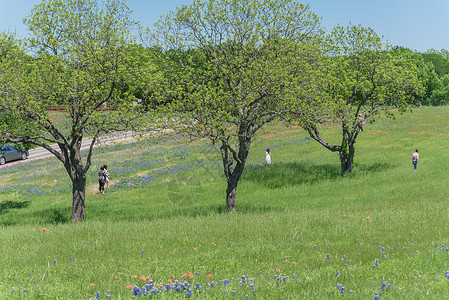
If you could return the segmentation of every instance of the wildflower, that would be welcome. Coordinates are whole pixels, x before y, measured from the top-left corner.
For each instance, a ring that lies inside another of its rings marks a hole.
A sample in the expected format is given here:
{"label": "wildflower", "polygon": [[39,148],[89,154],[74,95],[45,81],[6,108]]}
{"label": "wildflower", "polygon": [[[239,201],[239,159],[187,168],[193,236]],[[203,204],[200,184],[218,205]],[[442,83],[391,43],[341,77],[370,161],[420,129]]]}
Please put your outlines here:
{"label": "wildflower", "polygon": [[95,284],[93,283],[91,283],[90,286],[95,286]]}
{"label": "wildflower", "polygon": [[374,298],[374,300],[380,300],[380,298],[378,294],[376,294]]}
{"label": "wildflower", "polygon": [[96,298],[97,300],[100,299],[100,291],[97,291],[96,296],[95,300]]}
{"label": "wildflower", "polygon": [[53,264],[54,266],[56,263],[56,259],[54,259]]}
{"label": "wildflower", "polygon": [[205,277],[209,278],[212,277],[212,276],[213,275],[209,274]]}
{"label": "wildflower", "polygon": [[278,268],[275,269],[277,270],[275,271],[280,272],[280,269]]}
{"label": "wildflower", "polygon": [[146,280],[146,276],[144,275],[143,275],[139,278],[144,281]]}
{"label": "wildflower", "polygon": [[213,241],[212,244],[213,246],[217,246],[216,245]]}
{"label": "wildflower", "polygon": [[47,232],[47,229],[45,228],[40,228],[40,230],[38,231],[43,232]]}

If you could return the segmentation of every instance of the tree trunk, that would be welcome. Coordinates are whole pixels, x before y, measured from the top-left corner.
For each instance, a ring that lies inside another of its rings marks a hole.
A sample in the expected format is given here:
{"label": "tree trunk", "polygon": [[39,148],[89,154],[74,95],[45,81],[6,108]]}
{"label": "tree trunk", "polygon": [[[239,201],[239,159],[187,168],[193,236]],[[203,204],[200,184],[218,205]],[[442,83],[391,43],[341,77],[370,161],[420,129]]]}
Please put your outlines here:
{"label": "tree trunk", "polygon": [[83,176],[79,176],[75,175],[72,181],[73,188],[72,189],[73,198],[72,207],[72,221],[75,222],[83,221],[84,219],[85,203],[85,195],[86,179],[85,175]]}
{"label": "tree trunk", "polygon": [[354,157],[355,153],[355,148],[353,144],[350,144],[346,146],[348,147],[342,147],[341,151],[339,153],[341,165],[341,173],[344,174],[348,174],[352,172],[353,162]]}
{"label": "tree trunk", "polygon": [[[228,186],[226,192],[226,209],[227,213],[236,211],[236,191],[238,183],[244,170],[245,164],[249,151],[251,140],[250,138],[240,138],[238,144],[238,145],[235,149],[231,149],[224,141],[220,149],[222,155],[224,171],[227,181]],[[238,150],[238,154],[234,151]],[[234,161],[236,162],[234,166]],[[237,157],[234,156],[237,154]]]}
{"label": "tree trunk", "polygon": [[232,212],[234,212],[236,208],[236,196],[237,182],[235,182],[232,180],[228,180],[228,187],[226,191],[226,211],[227,213]]}

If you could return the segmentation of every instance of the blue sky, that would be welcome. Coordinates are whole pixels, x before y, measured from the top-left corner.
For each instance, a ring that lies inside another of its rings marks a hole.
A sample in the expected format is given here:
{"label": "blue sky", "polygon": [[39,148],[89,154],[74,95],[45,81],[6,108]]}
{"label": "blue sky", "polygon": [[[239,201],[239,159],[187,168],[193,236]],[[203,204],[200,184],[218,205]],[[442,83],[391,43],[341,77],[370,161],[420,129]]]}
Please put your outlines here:
{"label": "blue sky", "polygon": [[[372,27],[378,34],[384,36],[393,45],[398,45],[422,52],[432,48],[438,50],[444,49],[449,50],[449,0],[336,0],[309,0],[308,2],[315,13],[322,17],[322,23],[328,30],[338,24],[345,25],[349,23]],[[40,0],[0,0],[0,32],[16,32],[21,36],[26,36],[27,32],[22,20]],[[133,18],[145,26],[149,26],[159,19],[159,16],[184,4],[189,4],[193,0],[128,0],[127,4],[133,11]]]}

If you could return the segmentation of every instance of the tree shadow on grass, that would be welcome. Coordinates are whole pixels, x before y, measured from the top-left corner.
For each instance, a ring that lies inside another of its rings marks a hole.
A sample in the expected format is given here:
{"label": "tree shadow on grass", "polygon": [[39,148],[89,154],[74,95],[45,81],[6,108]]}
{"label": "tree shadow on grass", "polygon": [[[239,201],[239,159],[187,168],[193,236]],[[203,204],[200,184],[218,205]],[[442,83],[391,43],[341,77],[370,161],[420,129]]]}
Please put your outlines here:
{"label": "tree shadow on grass", "polygon": [[72,220],[71,219],[71,213],[70,209],[62,208],[50,208],[52,209],[48,209],[42,210],[34,214],[35,217],[39,217],[41,218],[43,223],[50,224],[58,224],[67,223]]}
{"label": "tree shadow on grass", "polygon": [[[10,216],[4,215],[0,221],[0,225],[5,226],[10,226],[28,224],[56,224],[67,223],[71,220],[70,209],[60,208],[53,208],[49,209],[45,209],[36,211],[28,212],[23,213],[25,214],[15,215],[15,214]],[[21,208],[25,207],[29,204],[27,204]],[[1,211],[3,214],[3,210],[0,210]]]}
{"label": "tree shadow on grass", "polygon": [[30,201],[3,201],[1,202],[0,203],[0,214],[4,214],[5,213],[9,210],[14,209],[18,209],[25,208],[30,205]]}
{"label": "tree shadow on grass", "polygon": [[248,168],[243,179],[252,182],[271,188],[278,188],[298,185],[303,184],[313,184],[328,180],[340,180],[343,178],[359,176],[363,174],[377,172],[384,172],[392,167],[387,163],[377,163],[370,165],[354,165],[353,172],[345,176],[341,176],[341,169],[339,164],[333,165],[327,164],[321,165],[317,165],[305,162],[294,162],[292,163],[278,163],[273,165],[260,167],[258,166]]}

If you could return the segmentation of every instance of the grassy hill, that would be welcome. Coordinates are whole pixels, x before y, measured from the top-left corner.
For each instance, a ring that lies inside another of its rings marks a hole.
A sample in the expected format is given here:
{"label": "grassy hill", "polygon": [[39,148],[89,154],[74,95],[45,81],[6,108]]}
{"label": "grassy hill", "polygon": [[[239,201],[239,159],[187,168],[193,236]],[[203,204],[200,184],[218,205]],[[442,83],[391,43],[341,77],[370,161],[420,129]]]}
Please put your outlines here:
{"label": "grassy hill", "polygon": [[[100,294],[99,299],[131,299],[135,293],[147,298],[173,298],[274,299],[279,298],[330,299],[344,296],[359,299],[373,299],[377,293],[381,299],[414,298],[448,298],[449,280],[445,277],[449,267],[448,153],[449,125],[449,107],[432,108],[424,107],[413,112],[398,116],[396,120],[380,120],[367,125],[357,141],[354,171],[350,176],[341,176],[338,156],[310,140],[300,128],[274,124],[262,130],[252,146],[247,168],[237,190],[237,213],[225,214],[225,182],[218,150],[205,141],[190,141],[178,135],[97,149],[89,175],[86,205],[86,223],[71,224],[71,185],[61,163],[52,158],[0,168],[0,269],[5,270],[0,277],[0,299],[90,299]],[[111,186],[104,195],[97,193],[97,171],[101,164],[108,164],[112,177]],[[325,134],[337,143],[340,139],[338,128],[329,124]],[[418,170],[414,173],[410,157],[416,147],[420,151]],[[266,147],[272,148],[272,166],[262,165]]]}

